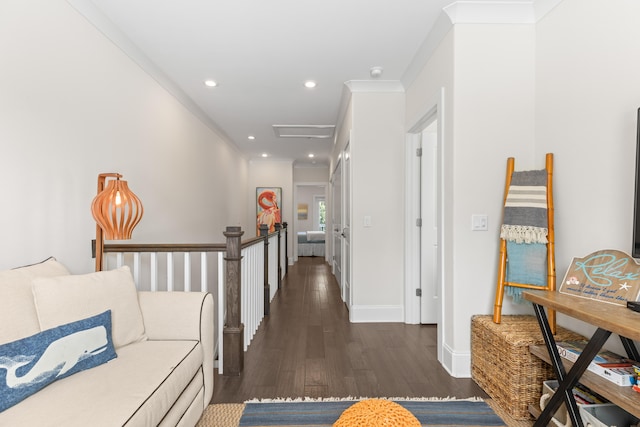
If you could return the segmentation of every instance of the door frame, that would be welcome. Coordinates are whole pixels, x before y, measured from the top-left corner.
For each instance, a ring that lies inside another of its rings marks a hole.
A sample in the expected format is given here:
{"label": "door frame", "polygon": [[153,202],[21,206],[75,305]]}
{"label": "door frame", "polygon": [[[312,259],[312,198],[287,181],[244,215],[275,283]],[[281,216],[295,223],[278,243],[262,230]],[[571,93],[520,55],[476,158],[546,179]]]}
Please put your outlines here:
{"label": "door frame", "polygon": [[417,227],[416,223],[420,210],[420,198],[416,196],[420,190],[418,183],[420,170],[420,164],[416,154],[422,131],[436,119],[438,122],[437,142],[438,148],[438,207],[438,239],[439,245],[437,253],[438,276],[437,283],[439,300],[437,319],[437,346],[438,360],[442,362],[443,348],[443,332],[446,328],[445,321],[445,296],[443,287],[445,282],[445,256],[444,225],[445,220],[444,213],[444,151],[445,124],[444,109],[445,93],[442,87],[413,122],[410,122],[406,132],[405,145],[405,186],[406,190],[405,207],[405,323],[412,324],[420,324],[420,297],[416,296],[416,288],[420,288],[420,233],[416,232]]}
{"label": "door frame", "polygon": [[[329,187],[330,189],[331,216],[330,222],[331,226],[330,234],[331,248],[331,254],[330,258],[331,270],[339,285],[341,293],[341,297],[343,297],[342,270],[342,265],[339,272],[336,269],[337,250],[340,255],[339,260],[341,266],[342,260],[342,239],[339,240],[337,245],[335,233],[339,232],[342,225],[342,217],[343,207],[340,205],[339,219],[340,223],[336,224],[334,221],[336,212],[335,211],[337,203],[335,203],[336,197],[336,173],[340,172],[338,184],[340,189],[339,199],[341,204],[343,196],[342,193],[342,155],[341,153],[330,175]],[[337,225],[339,229],[335,229]]]}
{"label": "door frame", "polygon": [[[298,243],[297,238],[298,228],[299,228],[297,215],[298,197],[298,191],[300,187],[323,187],[324,191],[324,195],[325,201],[328,204],[328,190],[329,182],[298,182],[294,183],[294,187],[293,202],[294,209],[293,238],[292,237],[293,245],[293,257],[294,262],[298,262]],[[329,259],[328,252],[328,246],[326,242],[326,236],[325,239],[325,261]],[[327,205],[328,209],[330,205]]]}
{"label": "door frame", "polygon": [[[343,290],[342,296],[351,314],[351,308],[353,304],[352,261],[352,213],[353,209],[352,200],[352,176],[351,153],[351,143],[353,138],[352,131],[350,131],[350,137],[345,146],[342,152],[342,176],[341,195],[342,199],[341,210],[341,220],[342,236],[341,243],[342,247],[341,254],[342,258],[341,263],[341,267],[342,277],[341,281]],[[345,230],[348,231],[345,237]]]}

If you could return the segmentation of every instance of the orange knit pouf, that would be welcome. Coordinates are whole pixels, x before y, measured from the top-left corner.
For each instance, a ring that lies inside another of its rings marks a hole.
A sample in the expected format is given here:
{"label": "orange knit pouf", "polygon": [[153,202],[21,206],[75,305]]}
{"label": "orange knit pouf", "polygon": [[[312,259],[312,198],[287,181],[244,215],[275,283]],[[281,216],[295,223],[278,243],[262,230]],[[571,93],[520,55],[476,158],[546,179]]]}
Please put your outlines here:
{"label": "orange knit pouf", "polygon": [[380,399],[371,399],[358,402],[346,409],[332,427],[375,427],[379,426],[400,427],[420,427],[421,425],[417,418],[402,406],[392,401]]}

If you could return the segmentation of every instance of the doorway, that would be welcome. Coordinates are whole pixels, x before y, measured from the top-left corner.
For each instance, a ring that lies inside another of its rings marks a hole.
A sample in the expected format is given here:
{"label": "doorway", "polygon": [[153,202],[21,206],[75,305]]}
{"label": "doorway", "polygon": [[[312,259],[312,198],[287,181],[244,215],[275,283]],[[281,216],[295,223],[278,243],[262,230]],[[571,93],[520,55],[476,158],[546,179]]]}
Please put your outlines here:
{"label": "doorway", "polygon": [[418,143],[421,154],[418,158],[419,165],[418,170],[420,177],[418,183],[420,229],[419,235],[420,279],[420,324],[438,324],[438,304],[439,298],[438,275],[438,250],[439,246],[438,235],[439,224],[438,217],[438,202],[437,193],[438,169],[437,154],[438,150],[437,139],[438,122],[436,118],[419,135]]}
{"label": "doorway", "polygon": [[352,299],[351,276],[351,194],[350,184],[351,180],[350,170],[351,166],[350,143],[347,144],[343,152],[344,163],[342,191],[342,234],[341,232],[343,246],[342,251],[343,260],[342,265],[343,300],[346,304],[347,308],[351,309]]}
{"label": "doorway", "polygon": [[331,177],[331,198],[332,240],[332,271],[339,285],[342,299],[350,310],[353,299],[353,291],[351,285],[351,173],[351,164],[350,141],[346,145],[341,154]]}
{"label": "doorway", "polygon": [[442,361],[442,338],[445,327],[444,277],[443,216],[443,151],[444,131],[442,109],[444,102],[444,88],[430,106],[424,113],[409,129],[406,135],[406,196],[405,239],[406,243],[405,288],[405,322],[412,324],[437,324],[438,345],[438,360]]}
{"label": "doorway", "polygon": [[[328,182],[306,182],[304,183],[295,183],[293,201],[296,208],[296,215],[294,215],[294,221],[293,258],[294,262],[298,261],[299,256],[322,256],[326,261],[329,257],[326,250],[314,250],[312,254],[300,249],[300,237],[301,233],[305,235],[310,231],[316,232],[325,231],[326,221],[326,217]],[[326,236],[325,240],[330,237]]]}
{"label": "doorway", "polygon": [[342,203],[342,162],[339,160],[331,177],[331,205],[332,231],[331,235],[332,241],[332,272],[336,279],[340,288],[343,299],[344,301],[344,292],[342,280]]}

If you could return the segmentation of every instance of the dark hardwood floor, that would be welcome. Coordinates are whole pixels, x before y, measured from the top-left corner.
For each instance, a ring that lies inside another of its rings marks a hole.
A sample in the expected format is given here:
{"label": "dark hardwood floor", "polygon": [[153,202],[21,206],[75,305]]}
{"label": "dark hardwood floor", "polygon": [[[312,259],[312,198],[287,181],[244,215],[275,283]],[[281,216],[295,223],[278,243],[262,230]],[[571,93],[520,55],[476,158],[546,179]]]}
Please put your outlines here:
{"label": "dark hardwood floor", "polygon": [[245,356],[245,366],[241,376],[231,377],[216,375],[213,403],[240,403],[253,398],[302,397],[455,397],[488,396],[470,379],[457,379],[450,376],[436,360],[436,327],[393,323],[349,324],[347,308],[341,300],[338,285],[324,259],[316,257],[302,257],[289,271],[271,306],[271,314],[264,319]]}

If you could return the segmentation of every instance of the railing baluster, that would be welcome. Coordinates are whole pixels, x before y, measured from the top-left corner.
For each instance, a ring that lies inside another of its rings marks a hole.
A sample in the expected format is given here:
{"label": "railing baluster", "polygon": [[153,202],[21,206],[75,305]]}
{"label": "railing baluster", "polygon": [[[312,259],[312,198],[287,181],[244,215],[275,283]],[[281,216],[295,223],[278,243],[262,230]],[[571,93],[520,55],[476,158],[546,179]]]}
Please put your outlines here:
{"label": "railing baluster", "polygon": [[191,262],[190,253],[185,251],[184,256],[184,289],[182,289],[186,292],[190,292],[191,290]]}
{"label": "railing baluster", "polygon": [[248,342],[250,343],[251,340],[255,331],[256,318],[255,305],[255,295],[253,287],[254,279],[254,250],[254,246],[249,247],[250,257],[247,267],[251,273],[249,276],[250,281],[247,284],[248,292],[249,294],[248,299],[250,310],[249,314],[251,318],[251,328],[249,332]]}
{"label": "railing baluster", "polygon": [[244,350],[246,351],[248,347],[250,339],[252,327],[252,317],[250,299],[250,289],[249,285],[251,278],[249,266],[251,260],[250,257],[250,248],[243,250],[242,275],[242,283],[241,281],[243,302],[241,317],[242,322],[245,326],[244,333]]}
{"label": "railing baluster", "polygon": [[152,252],[150,258],[150,290],[154,292],[158,290],[157,263],[157,252]]}
{"label": "railing baluster", "polygon": [[167,291],[173,291],[174,289],[174,275],[173,266],[174,268],[173,261],[173,252],[167,252],[166,258],[167,268]]}
{"label": "railing baluster", "polygon": [[220,374],[224,374],[223,353],[224,355],[223,348],[224,341],[223,336],[226,317],[226,299],[225,301],[226,288],[224,280],[225,274],[225,264],[224,260],[225,256],[225,252],[219,252],[218,256],[218,317],[218,368]]}
{"label": "railing baluster", "polygon": [[116,264],[117,268],[118,268],[122,267],[124,263],[123,260],[124,254],[121,252],[116,255]]}
{"label": "railing baluster", "polygon": [[246,254],[246,250],[242,250],[241,271],[241,277],[242,279],[240,283],[241,302],[240,315],[240,322],[244,325],[243,334],[243,351],[247,351],[247,334],[251,327],[250,323],[247,318],[248,313],[247,300],[248,294],[246,286],[247,280],[247,270],[246,266],[248,261]]}
{"label": "railing baluster", "polygon": [[269,277],[270,289],[271,293],[270,296],[270,300],[272,300],[276,293],[278,288],[278,275],[277,258],[278,252],[277,248],[278,240],[277,235],[273,234],[269,241],[269,255],[268,259],[269,263]]}
{"label": "railing baluster", "polygon": [[140,284],[140,252],[135,252],[133,255],[133,271],[134,281],[139,288]]}
{"label": "railing baluster", "polygon": [[[207,253],[205,252],[201,252],[201,291],[204,292],[208,292],[208,272],[207,257]],[[223,282],[218,282],[221,283]]]}

